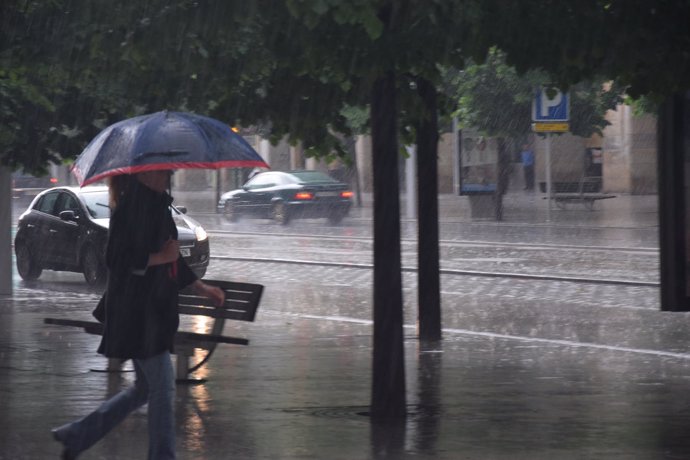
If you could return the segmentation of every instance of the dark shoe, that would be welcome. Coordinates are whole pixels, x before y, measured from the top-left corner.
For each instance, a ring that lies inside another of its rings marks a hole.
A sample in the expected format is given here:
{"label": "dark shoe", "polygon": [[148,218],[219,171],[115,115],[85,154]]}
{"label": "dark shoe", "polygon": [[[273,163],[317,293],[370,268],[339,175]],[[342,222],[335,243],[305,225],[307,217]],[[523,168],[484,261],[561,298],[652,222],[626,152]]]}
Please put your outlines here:
{"label": "dark shoe", "polygon": [[65,445],[65,442],[58,428],[51,431],[55,440],[63,445],[63,450],[61,454],[61,460],[77,460],[77,454],[75,453]]}

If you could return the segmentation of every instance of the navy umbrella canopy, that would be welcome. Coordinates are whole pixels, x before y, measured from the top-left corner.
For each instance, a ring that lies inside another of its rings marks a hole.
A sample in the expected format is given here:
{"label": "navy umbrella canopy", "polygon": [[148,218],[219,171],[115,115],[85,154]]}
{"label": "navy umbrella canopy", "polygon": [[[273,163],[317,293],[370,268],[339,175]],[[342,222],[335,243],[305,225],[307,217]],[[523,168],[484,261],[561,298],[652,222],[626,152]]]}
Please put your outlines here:
{"label": "navy umbrella canopy", "polygon": [[107,127],[94,138],[75,161],[72,170],[80,185],[84,186],[110,176],[122,174],[131,174],[144,171],[182,169],[213,169],[235,167],[269,167],[256,151],[238,134],[227,125],[216,119],[189,113],[164,111],[123,120]]}

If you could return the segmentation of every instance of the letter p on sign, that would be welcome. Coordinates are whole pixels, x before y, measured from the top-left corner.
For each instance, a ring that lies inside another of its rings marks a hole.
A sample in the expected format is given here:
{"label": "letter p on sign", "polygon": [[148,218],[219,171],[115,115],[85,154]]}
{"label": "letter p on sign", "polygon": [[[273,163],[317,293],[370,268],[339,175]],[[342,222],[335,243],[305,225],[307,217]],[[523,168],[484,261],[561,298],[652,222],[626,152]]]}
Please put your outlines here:
{"label": "letter p on sign", "polygon": [[541,87],[536,92],[532,108],[532,120],[536,122],[565,122],[569,121],[569,105],[568,94],[557,92],[553,98],[549,98],[545,87]]}

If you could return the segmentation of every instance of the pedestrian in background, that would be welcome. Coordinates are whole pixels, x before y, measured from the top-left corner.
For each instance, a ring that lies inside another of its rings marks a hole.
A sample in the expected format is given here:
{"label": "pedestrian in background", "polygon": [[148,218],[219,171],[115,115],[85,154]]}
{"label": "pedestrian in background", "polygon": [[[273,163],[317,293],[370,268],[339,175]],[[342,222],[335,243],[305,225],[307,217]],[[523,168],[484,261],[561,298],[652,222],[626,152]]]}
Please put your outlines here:
{"label": "pedestrian in background", "polygon": [[74,459],[104,436],[130,413],[148,402],[149,460],[175,459],[174,389],[174,374],[170,355],[179,323],[177,310],[178,290],[190,285],[199,294],[210,298],[220,305],[225,300],[223,291],[198,279],[180,255],[177,229],[170,213],[172,198],[167,192],[170,186],[171,171],[148,171],[132,175],[122,175],[109,178],[111,215],[106,256],[108,272],[106,291],[94,314],[104,325],[104,332],[98,352],[109,358],[132,359],[136,377],[134,385],[113,396],[92,413],[81,419],[53,430],[54,438],[64,445],[62,459]]}
{"label": "pedestrian in background", "polygon": [[524,190],[531,191],[534,189],[534,164],[535,162],[534,153],[529,144],[525,143],[522,147],[521,154],[521,160],[523,168],[524,179],[525,185]]}

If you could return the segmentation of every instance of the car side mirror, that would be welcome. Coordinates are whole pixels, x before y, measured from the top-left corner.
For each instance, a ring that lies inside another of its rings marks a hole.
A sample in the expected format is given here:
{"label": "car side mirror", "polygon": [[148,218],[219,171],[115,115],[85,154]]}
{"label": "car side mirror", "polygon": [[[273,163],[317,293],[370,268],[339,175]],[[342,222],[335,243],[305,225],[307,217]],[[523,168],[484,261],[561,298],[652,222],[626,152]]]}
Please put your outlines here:
{"label": "car side mirror", "polygon": [[76,212],[72,210],[64,210],[66,211],[61,211],[59,214],[59,218],[64,221],[76,221],[80,220]]}
{"label": "car side mirror", "polygon": [[187,206],[176,206],[176,209],[183,214],[187,214],[188,210],[186,207]]}

